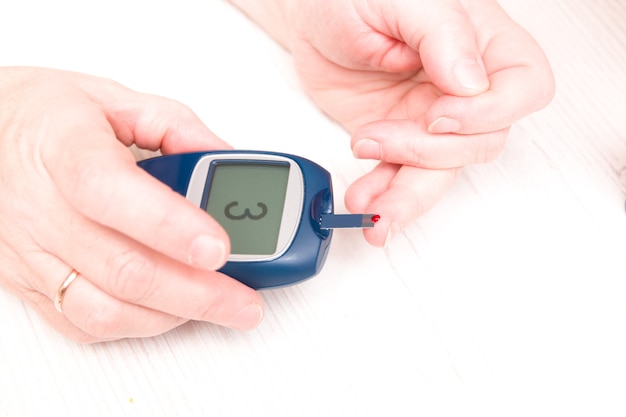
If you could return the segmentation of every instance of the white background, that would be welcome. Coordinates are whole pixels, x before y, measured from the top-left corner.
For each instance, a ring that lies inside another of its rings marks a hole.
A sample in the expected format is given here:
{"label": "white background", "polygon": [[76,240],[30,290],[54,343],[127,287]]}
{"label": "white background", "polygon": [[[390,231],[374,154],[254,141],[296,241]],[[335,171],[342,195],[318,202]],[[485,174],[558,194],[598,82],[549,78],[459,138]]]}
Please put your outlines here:
{"label": "white background", "polygon": [[[69,416],[419,416],[622,416],[626,414],[626,48],[626,3],[620,0],[506,0],[501,4],[541,42],[553,65],[559,89],[550,107],[514,125],[506,151],[496,162],[468,168],[437,207],[414,223],[385,250],[368,247],[358,231],[336,232],[325,269],[318,277],[296,286],[264,293],[268,316],[257,330],[244,334],[203,323],[191,323],[159,337],[89,346],[76,345],[50,330],[35,313],[6,291],[0,291],[0,416],[40,416],[52,413]],[[33,65],[60,68],[112,78],[136,90],[168,96],[190,105],[213,131],[237,147],[295,153],[315,160],[333,173],[338,211],[343,211],[342,197],[346,187],[372,165],[352,159],[348,134],[321,114],[300,90],[288,54],[224,0],[178,1],[111,0],[106,2],[4,0],[0,6],[0,65]]]}

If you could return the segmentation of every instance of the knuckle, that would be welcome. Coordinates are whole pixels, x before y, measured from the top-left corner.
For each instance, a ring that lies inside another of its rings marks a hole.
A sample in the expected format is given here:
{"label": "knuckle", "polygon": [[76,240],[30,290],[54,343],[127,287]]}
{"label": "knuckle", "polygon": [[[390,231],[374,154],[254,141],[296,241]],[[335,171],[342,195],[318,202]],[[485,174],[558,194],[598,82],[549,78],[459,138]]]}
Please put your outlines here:
{"label": "knuckle", "polygon": [[108,268],[109,286],[109,290],[116,298],[131,302],[139,302],[147,298],[153,289],[156,271],[153,263],[143,255],[135,251],[127,251],[112,257],[107,262]]}
{"label": "knuckle", "polygon": [[409,165],[416,167],[429,167],[428,158],[428,150],[426,149],[424,140],[421,138],[415,138],[407,142],[402,154],[404,158],[405,158]]}
{"label": "knuckle", "polygon": [[[111,209],[111,205],[115,200],[114,196],[110,195],[109,190],[113,190],[117,188],[110,186],[116,182],[116,172],[105,168],[107,164],[103,163],[103,159],[96,154],[83,155],[72,162],[69,181],[71,181],[70,192],[74,197],[75,202],[82,207],[83,210],[89,212],[90,216],[97,220],[103,218],[107,212]],[[98,191],[98,204],[94,204],[94,193]]]}
{"label": "knuckle", "polygon": [[532,105],[529,107],[531,111],[537,111],[548,105],[552,100],[556,92],[556,81],[548,63],[544,67],[534,68],[529,72],[528,79],[533,79],[532,88],[527,88],[522,95]]}
{"label": "knuckle", "polygon": [[174,100],[168,100],[169,105],[171,110],[178,114],[179,116],[190,117],[196,117],[196,115],[194,111],[187,105],[181,102]]}
{"label": "knuckle", "polygon": [[473,152],[470,150],[467,151],[465,161],[462,165],[466,166],[476,164],[483,164],[491,161],[492,158],[490,157],[488,149],[485,147],[479,147],[474,148]]}
{"label": "knuckle", "polygon": [[[140,111],[137,118],[135,129],[135,136],[140,136],[149,132],[152,136],[165,137],[170,130],[173,120],[188,120],[197,117],[192,109],[179,101],[153,96],[154,99],[149,101]],[[170,115],[165,118],[164,115]]]}
{"label": "knuckle", "polygon": [[507,139],[509,128],[502,130],[494,132],[488,136],[486,145],[484,151],[483,162],[489,162],[493,161],[498,158],[503,151],[505,147]]}
{"label": "knuckle", "polygon": [[82,329],[86,334],[84,343],[89,343],[93,341],[93,338],[100,339],[109,339],[121,337],[127,318],[125,314],[114,304],[110,303],[95,305],[85,313],[83,320]]}
{"label": "knuckle", "polygon": [[504,148],[506,134],[501,132],[492,132],[494,133],[487,134],[484,141],[479,141],[472,151],[468,149],[468,153],[466,156],[466,161],[465,165],[476,164],[482,164],[491,162],[498,158]]}
{"label": "knuckle", "polygon": [[101,166],[96,159],[95,155],[89,154],[84,154],[72,161],[70,178],[73,182],[75,193],[80,195],[84,195],[86,190],[97,189],[109,178],[101,168]]}
{"label": "knuckle", "polygon": [[556,83],[553,75],[549,73],[549,75],[545,77],[546,79],[541,89],[541,101],[542,107],[545,106],[551,102],[556,92]]}
{"label": "knuckle", "polygon": [[219,323],[223,320],[221,311],[224,305],[228,305],[227,295],[228,293],[222,280],[217,279],[212,281],[210,289],[207,288],[206,294],[202,297],[197,297],[196,299],[201,300],[200,304],[191,311],[192,318],[196,320],[215,322]]}

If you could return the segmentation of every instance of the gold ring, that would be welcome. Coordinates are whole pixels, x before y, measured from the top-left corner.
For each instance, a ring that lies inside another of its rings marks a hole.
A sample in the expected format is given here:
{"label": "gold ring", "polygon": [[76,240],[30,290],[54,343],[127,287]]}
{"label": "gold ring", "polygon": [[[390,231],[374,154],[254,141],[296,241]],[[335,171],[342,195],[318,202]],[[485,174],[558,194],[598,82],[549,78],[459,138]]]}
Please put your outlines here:
{"label": "gold ring", "polygon": [[72,270],[71,272],[64,281],[57,291],[56,296],[54,301],[55,307],[58,312],[63,313],[62,305],[64,296],[66,291],[73,281],[77,278],[79,274],[76,270]]}

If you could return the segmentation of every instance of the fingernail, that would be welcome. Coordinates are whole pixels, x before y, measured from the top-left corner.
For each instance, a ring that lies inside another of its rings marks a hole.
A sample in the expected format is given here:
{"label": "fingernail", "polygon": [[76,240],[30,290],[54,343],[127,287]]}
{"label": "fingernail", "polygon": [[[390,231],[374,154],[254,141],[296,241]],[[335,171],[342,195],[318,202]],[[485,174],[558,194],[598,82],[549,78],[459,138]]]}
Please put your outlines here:
{"label": "fingernail", "polygon": [[353,153],[355,157],[362,159],[372,159],[379,160],[381,156],[381,147],[380,143],[370,139],[360,139],[353,147]]}
{"label": "fingernail", "polygon": [[453,73],[457,80],[463,88],[477,92],[481,92],[487,89],[489,85],[489,81],[485,69],[478,59],[466,58],[458,60],[453,66]]}
{"label": "fingernail", "polygon": [[209,270],[215,270],[222,266],[227,256],[225,243],[211,235],[202,235],[195,238],[190,247],[188,262],[194,266]]}
{"label": "fingernail", "polygon": [[262,320],[264,315],[262,307],[258,304],[254,303],[255,304],[250,304],[243,308],[235,317],[229,326],[230,327],[239,330],[250,330],[257,327]]}
{"label": "fingernail", "polygon": [[431,133],[458,133],[461,129],[461,125],[458,120],[446,117],[439,117],[431,123],[428,127],[428,131]]}

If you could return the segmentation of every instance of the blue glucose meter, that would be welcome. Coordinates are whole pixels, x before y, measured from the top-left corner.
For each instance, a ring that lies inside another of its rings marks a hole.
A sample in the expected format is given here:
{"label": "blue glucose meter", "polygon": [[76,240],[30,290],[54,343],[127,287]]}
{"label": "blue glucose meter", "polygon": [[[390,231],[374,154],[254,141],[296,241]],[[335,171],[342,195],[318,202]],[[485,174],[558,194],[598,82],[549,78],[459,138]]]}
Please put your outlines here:
{"label": "blue glucose meter", "polygon": [[220,271],[255,289],[278,287],[293,284],[316,275],[323,267],[332,237],[332,229],[350,227],[373,227],[379,215],[334,215],[331,175],[325,169],[310,160],[290,154],[255,151],[212,151],[162,156],[140,161],[138,165],[204,210],[221,224],[229,236],[231,243],[231,256]]}

